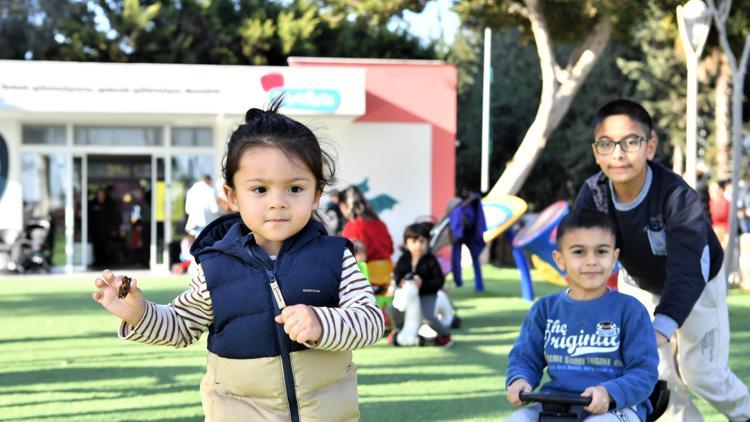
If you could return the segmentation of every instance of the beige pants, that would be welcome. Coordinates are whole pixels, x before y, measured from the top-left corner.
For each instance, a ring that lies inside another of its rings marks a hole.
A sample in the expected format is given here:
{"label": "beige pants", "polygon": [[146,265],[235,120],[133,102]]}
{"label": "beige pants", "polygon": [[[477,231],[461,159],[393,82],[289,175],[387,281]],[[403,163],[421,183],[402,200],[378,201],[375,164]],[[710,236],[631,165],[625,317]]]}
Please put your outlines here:
{"label": "beige pants", "polygon": [[[729,329],[728,310],[726,300],[726,279],[723,269],[709,282],[682,326],[678,328],[668,344],[659,347],[659,376],[668,382],[670,390],[669,406],[659,421],[679,421],[694,422],[704,420],[690,398],[690,390],[702,398],[712,406],[731,420],[746,421],[750,416],[750,395],[747,388],[728,366],[729,346]],[[634,286],[632,279],[621,266],[618,281],[618,291],[636,297],[649,311],[651,316],[661,297]]]}

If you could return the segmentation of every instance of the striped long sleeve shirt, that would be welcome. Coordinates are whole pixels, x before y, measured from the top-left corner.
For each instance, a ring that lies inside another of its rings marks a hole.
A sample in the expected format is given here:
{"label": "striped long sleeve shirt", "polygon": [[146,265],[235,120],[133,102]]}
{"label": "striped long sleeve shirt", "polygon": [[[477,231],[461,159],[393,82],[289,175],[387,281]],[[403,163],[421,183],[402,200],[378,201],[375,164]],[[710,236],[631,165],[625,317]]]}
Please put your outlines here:
{"label": "striped long sleeve shirt", "polygon": [[[377,305],[369,282],[360,271],[355,259],[349,250],[345,248],[339,291],[339,306],[335,308],[323,307],[313,307],[322,327],[322,336],[316,344],[307,346],[316,349],[334,351],[351,350],[364,347],[374,343],[382,337],[384,329],[384,317]],[[169,345],[180,348],[196,342],[213,321],[213,307],[202,268],[199,264],[197,274],[191,281],[188,289],[167,305],[160,305],[147,301],[146,311],[138,324],[134,327],[124,322],[120,325],[119,336],[124,339],[156,345]]]}

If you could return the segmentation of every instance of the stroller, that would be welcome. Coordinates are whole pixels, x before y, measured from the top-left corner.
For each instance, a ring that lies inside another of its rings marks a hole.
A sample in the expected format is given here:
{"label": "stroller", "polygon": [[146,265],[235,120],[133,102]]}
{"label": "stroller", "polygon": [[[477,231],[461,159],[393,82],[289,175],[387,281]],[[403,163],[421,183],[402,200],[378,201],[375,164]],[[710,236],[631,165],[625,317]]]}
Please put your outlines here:
{"label": "stroller", "polygon": [[2,246],[2,251],[8,255],[8,261],[2,271],[13,273],[40,274],[50,273],[51,266],[53,243],[53,221],[49,218],[31,218],[23,230],[11,244]]}

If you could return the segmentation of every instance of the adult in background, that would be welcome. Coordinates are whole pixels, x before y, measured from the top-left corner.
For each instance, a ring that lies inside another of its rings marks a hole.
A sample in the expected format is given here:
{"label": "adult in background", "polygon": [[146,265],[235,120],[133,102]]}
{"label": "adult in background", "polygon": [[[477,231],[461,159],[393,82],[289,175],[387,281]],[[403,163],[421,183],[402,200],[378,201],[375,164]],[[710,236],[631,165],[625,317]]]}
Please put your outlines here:
{"label": "adult in background", "polygon": [[188,216],[185,227],[185,232],[195,238],[206,225],[215,219],[219,208],[215,191],[212,185],[212,178],[208,175],[204,175],[201,180],[195,182],[186,193],[185,206],[185,211]]}
{"label": "adult in background", "polygon": [[709,185],[709,202],[712,227],[720,242],[722,247],[726,247],[726,243],[729,231],[728,227],[729,223],[730,203],[727,199],[725,191],[728,182],[725,179]]}
{"label": "adult in background", "polygon": [[342,230],[342,236],[353,241],[358,240],[364,244],[367,251],[367,261],[391,259],[393,252],[393,242],[386,226],[379,218],[377,214],[369,204],[360,190],[356,186],[351,186],[342,192],[339,204],[342,214],[347,220]]}
{"label": "adult in background", "polygon": [[96,190],[95,197],[89,202],[88,209],[88,215],[89,233],[91,238],[93,253],[93,260],[92,267],[98,269],[117,264],[113,260],[114,256],[111,243],[115,240],[118,234],[121,217],[114,201],[108,194],[106,188],[100,188]]}
{"label": "adult in background", "polygon": [[[369,204],[360,190],[354,186],[350,186],[340,194],[339,206],[343,216],[347,220],[340,235],[352,241],[358,241],[364,244],[367,254],[368,268],[375,261],[385,262],[391,264],[388,268],[392,266],[391,257],[393,253],[393,242],[386,226],[379,218],[377,214]],[[381,276],[374,266],[370,273],[370,280],[377,295],[390,281],[390,274]]]}

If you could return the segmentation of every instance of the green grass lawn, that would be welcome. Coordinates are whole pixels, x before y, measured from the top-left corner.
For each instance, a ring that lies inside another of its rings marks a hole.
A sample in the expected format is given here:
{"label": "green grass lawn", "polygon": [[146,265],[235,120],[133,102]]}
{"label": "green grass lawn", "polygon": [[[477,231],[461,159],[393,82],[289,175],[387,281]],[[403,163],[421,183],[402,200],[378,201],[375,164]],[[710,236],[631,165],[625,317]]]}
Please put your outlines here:
{"label": "green grass lawn", "polygon": [[[198,386],[204,370],[205,356],[205,339],[186,349],[150,346],[121,341],[116,336],[118,321],[89,298],[94,285],[90,277],[50,276],[0,279],[0,319],[5,323],[0,335],[0,421],[63,420],[117,421],[122,420],[202,420]],[[439,420],[481,421],[501,419],[512,411],[504,399],[503,386],[507,356],[529,304],[521,300],[516,270],[485,267],[487,292],[477,295],[470,284],[451,293],[463,321],[463,327],[454,333],[455,345],[449,349],[427,348],[395,348],[382,341],[364,350],[355,352],[354,359],[359,368],[359,390],[362,419],[366,421]],[[731,366],[744,381],[750,382],[750,327],[745,323],[750,317],[750,295],[732,291],[729,299],[732,324]],[[139,283],[149,299],[166,304],[187,285],[187,277],[168,276],[164,277],[140,276]],[[698,402],[708,421],[724,420],[704,403]],[[552,293],[560,288],[546,283],[535,284],[537,294]]]}

